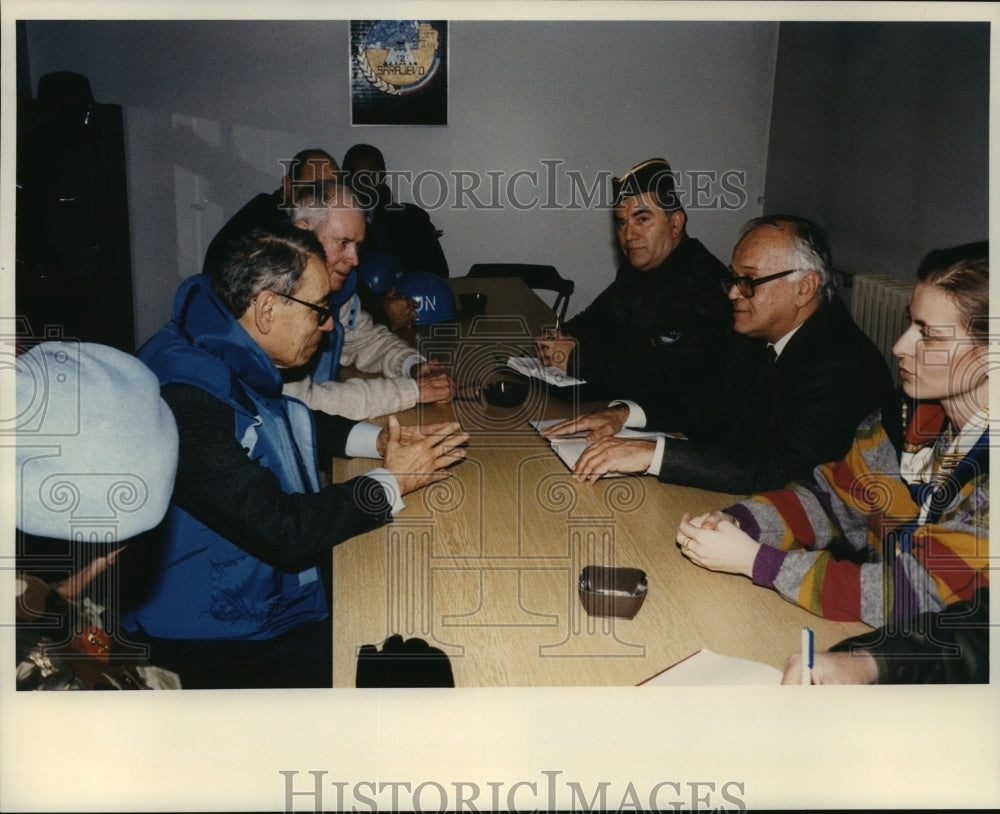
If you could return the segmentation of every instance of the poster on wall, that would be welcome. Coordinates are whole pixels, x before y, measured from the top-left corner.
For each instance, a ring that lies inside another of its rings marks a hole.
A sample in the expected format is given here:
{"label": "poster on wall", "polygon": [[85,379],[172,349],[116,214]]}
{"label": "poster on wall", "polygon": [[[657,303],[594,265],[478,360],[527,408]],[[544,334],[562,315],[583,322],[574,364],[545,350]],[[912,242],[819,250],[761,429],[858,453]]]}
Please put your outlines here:
{"label": "poster on wall", "polygon": [[350,44],[352,125],[447,125],[448,59],[448,21],[396,20],[370,21],[353,19],[350,24]]}

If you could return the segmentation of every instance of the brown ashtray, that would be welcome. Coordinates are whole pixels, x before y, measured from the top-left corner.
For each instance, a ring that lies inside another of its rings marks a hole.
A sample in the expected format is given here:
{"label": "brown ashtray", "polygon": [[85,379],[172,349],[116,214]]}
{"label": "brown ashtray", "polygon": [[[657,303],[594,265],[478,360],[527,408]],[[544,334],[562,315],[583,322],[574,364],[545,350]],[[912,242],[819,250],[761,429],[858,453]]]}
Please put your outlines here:
{"label": "brown ashtray", "polygon": [[636,615],[643,604],[648,588],[647,576],[645,572],[636,568],[587,565],[582,570],[579,579],[579,592],[582,603],[588,615],[602,617],[614,617],[630,619]]}

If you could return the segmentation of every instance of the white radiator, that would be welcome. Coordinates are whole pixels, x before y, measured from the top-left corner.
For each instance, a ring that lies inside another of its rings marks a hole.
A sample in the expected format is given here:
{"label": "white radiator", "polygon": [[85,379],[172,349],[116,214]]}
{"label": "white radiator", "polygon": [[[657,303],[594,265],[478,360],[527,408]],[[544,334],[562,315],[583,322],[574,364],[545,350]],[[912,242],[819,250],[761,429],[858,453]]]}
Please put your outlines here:
{"label": "white radiator", "polygon": [[886,359],[895,384],[900,385],[898,367],[892,353],[892,347],[908,325],[906,313],[914,285],[884,274],[858,274],[853,277],[852,287],[851,310],[853,319],[883,354]]}

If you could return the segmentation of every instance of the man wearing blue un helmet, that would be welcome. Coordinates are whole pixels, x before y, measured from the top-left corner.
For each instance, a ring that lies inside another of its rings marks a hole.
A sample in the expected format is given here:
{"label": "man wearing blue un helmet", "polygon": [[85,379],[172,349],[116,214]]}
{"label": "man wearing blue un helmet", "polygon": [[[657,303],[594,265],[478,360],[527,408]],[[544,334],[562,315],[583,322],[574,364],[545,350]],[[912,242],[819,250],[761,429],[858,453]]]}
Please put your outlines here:
{"label": "man wearing blue un helmet", "polygon": [[416,302],[416,318],[414,324],[424,325],[458,318],[459,314],[456,307],[454,294],[449,286],[441,278],[424,271],[415,271],[401,277],[396,285],[396,292]]}
{"label": "man wearing blue un helmet", "polygon": [[412,299],[397,291],[396,283],[404,275],[404,268],[398,256],[388,248],[382,247],[370,248],[366,246],[362,252],[361,261],[357,269],[358,281],[357,292],[364,310],[371,314],[374,321],[387,326],[392,331],[406,330],[413,326],[417,320],[416,304]]}

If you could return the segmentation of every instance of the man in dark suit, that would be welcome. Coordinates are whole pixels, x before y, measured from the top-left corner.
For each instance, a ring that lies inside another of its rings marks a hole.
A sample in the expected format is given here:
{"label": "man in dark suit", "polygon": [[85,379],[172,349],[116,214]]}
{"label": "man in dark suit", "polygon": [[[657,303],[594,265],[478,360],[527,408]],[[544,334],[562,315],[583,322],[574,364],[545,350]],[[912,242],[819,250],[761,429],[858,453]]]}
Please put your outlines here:
{"label": "man in dark suit", "polygon": [[[730,493],[748,493],[781,487],[794,478],[807,476],[817,464],[841,458],[847,451],[859,422],[869,413],[892,398],[893,390],[885,360],[833,294],[831,255],[824,232],[804,218],[780,215],[755,219],[747,225],[733,252],[730,277],[722,282],[733,307],[733,324],[738,335],[712,385],[677,389],[643,403],[613,402],[608,408],[567,420],[544,431],[549,438],[587,430],[589,445],[575,465],[574,478],[591,484],[604,474],[614,472],[653,474],[663,481]],[[653,441],[613,438],[624,425],[684,433],[687,440],[668,438]]]}

